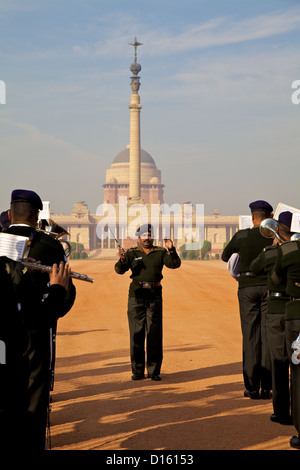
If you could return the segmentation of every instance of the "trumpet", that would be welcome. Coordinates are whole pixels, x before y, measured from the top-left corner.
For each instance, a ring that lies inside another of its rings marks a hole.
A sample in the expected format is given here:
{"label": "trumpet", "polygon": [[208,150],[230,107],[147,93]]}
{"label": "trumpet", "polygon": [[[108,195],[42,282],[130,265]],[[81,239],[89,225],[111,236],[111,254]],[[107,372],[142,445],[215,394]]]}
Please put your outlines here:
{"label": "trumpet", "polygon": [[[19,262],[25,266],[26,268],[40,271],[46,273],[51,273],[52,269],[52,267],[32,262],[20,260],[17,261]],[[88,277],[87,275],[78,273],[73,271],[70,272],[70,277],[76,279],[92,283],[94,282],[94,279]]]}
{"label": "trumpet", "polygon": [[36,229],[37,231],[45,233],[54,238],[58,240],[61,244],[65,244],[66,246],[64,249],[66,257],[69,257],[71,253],[72,249],[71,245],[67,240],[63,239],[59,240],[59,238],[63,236],[70,235],[63,227],[56,223],[51,219],[41,219],[38,223],[38,228]]}
{"label": "trumpet", "polygon": [[291,238],[290,240],[293,241],[298,241],[300,238],[300,233],[294,233]]}
{"label": "trumpet", "polygon": [[285,241],[279,236],[277,232],[278,222],[273,219],[269,218],[262,221],[259,227],[260,231],[260,232],[264,237],[269,238],[274,238],[274,236],[281,242]]}

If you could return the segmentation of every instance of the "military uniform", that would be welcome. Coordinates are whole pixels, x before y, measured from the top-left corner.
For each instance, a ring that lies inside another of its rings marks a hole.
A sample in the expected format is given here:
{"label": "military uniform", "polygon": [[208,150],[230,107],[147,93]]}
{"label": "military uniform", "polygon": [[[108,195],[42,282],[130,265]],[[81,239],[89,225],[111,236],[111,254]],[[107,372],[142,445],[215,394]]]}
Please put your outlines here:
{"label": "military uniform", "polygon": [[[45,435],[47,412],[49,401],[50,373],[50,329],[59,317],[64,316],[71,308],[75,300],[76,292],[75,287],[70,279],[69,289],[62,302],[51,302],[51,308],[39,308],[40,303],[48,291],[49,274],[33,271],[31,275],[35,288],[35,295],[31,294],[26,304],[25,319],[30,338],[30,349],[28,354],[30,370],[28,397],[28,414],[32,437],[31,445],[43,450],[45,443]],[[30,248],[26,256],[34,259],[44,265],[51,266],[55,263],[59,265],[60,261],[66,261],[64,250],[60,242],[43,233],[35,231],[34,227],[24,224],[11,224],[5,232],[30,238]],[[19,202],[29,202],[37,212],[42,208],[42,202],[37,194],[31,191],[23,190],[14,190],[11,197],[11,204]]]}
{"label": "military uniform", "polygon": [[284,320],[286,303],[290,300],[286,293],[286,283],[274,284],[271,278],[271,275],[276,261],[279,245],[265,247],[258,257],[253,260],[250,266],[252,272],[258,275],[265,272],[267,276],[267,303],[266,326],[267,340],[270,352],[272,364],[272,393],[274,415],[270,416],[273,421],[277,421],[286,424],[290,423],[290,403],[289,380],[289,361],[287,353]]}
{"label": "military uniform", "polygon": [[291,347],[293,342],[297,339],[300,331],[300,286],[296,284],[300,284],[300,241],[290,241],[281,245],[278,251],[278,256],[274,267],[274,271],[272,275],[272,279],[275,284],[282,282],[282,280],[286,280],[286,292],[290,297],[290,301],[286,303],[285,316],[285,323],[286,339],[288,356],[290,359],[291,386],[291,406],[293,422],[299,436],[291,437],[291,445],[300,449],[300,365],[295,365],[291,360],[293,351]]}
{"label": "military uniform", "polygon": [[[0,448],[4,450],[11,450],[16,448],[16,441],[18,450],[28,451],[33,450],[42,450],[44,446],[44,438],[45,430],[38,426],[34,416],[43,416],[43,402],[47,408],[48,399],[47,382],[40,381],[42,376],[46,375],[50,365],[48,361],[40,362],[35,372],[39,372],[34,379],[32,364],[33,357],[36,365],[37,354],[33,355],[33,335],[32,328],[37,328],[35,318],[39,318],[39,324],[47,322],[51,323],[55,312],[59,314],[65,310],[66,289],[60,284],[50,284],[47,296],[42,302],[38,296],[30,274],[21,263],[1,256],[0,260],[1,276],[1,287],[5,288],[5,296],[2,300],[2,308],[5,309],[1,318],[1,326],[0,337],[5,339],[5,343],[8,347],[6,357],[6,366],[1,366],[0,411]],[[42,347],[49,345],[49,335],[45,334],[45,338],[39,337]],[[45,367],[41,367],[44,363]]]}
{"label": "military uniform", "polygon": [[[239,303],[243,344],[243,374],[246,391],[250,393],[252,398],[259,398],[259,390],[262,389],[261,396],[267,399],[272,386],[271,381],[271,362],[270,355],[266,339],[266,325],[265,323],[267,295],[267,277],[265,274],[257,275],[251,272],[250,267],[251,262],[262,250],[266,246],[272,244],[272,239],[268,239],[262,236],[258,226],[253,228],[240,230],[236,232],[228,244],[224,249],[222,255],[222,260],[228,262],[230,258],[234,253],[238,253],[239,257],[238,297]],[[250,210],[257,210],[257,206],[261,201],[257,201],[250,204]],[[265,203],[271,212],[272,208],[269,204]]]}
{"label": "military uniform", "polygon": [[123,274],[130,269],[132,273],[130,277],[132,281],[129,288],[128,305],[128,317],[130,337],[130,352],[132,372],[134,377],[140,378],[144,377],[145,363],[145,333],[147,338],[147,360],[146,364],[149,378],[159,377],[163,356],[162,333],[162,288],[161,284],[162,274],[162,270],[164,266],[173,269],[180,267],[181,261],[174,247],[170,253],[165,248],[157,246],[153,246],[148,254],[144,251],[142,246],[128,249],[125,254],[125,262],[119,260],[115,265],[115,271],[119,274]]}

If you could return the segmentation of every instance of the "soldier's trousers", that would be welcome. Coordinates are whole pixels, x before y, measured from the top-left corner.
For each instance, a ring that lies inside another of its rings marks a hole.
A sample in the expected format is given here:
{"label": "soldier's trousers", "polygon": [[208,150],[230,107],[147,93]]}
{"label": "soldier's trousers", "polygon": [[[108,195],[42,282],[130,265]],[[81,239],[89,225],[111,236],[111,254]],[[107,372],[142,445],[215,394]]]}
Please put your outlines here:
{"label": "soldier's trousers", "polygon": [[251,391],[268,390],[272,390],[271,360],[266,335],[267,290],[265,286],[252,286],[250,287],[243,287],[238,289],[238,294],[243,342],[243,371],[244,383],[247,390]]}
{"label": "soldier's trousers", "polygon": [[286,338],[284,322],[284,314],[276,313],[267,313],[267,338],[269,346],[272,364],[272,394],[274,414],[281,418],[287,418],[290,414],[290,402],[289,369],[289,361],[286,344]]}
{"label": "soldier's trousers", "polygon": [[291,348],[292,344],[297,338],[300,332],[300,319],[286,319],[285,324],[286,337],[288,356],[290,360],[291,389],[291,411],[294,425],[299,435],[300,433],[300,364],[296,365],[292,363],[291,358],[293,351]]}
{"label": "soldier's trousers", "polygon": [[[130,349],[131,365],[133,374],[143,375],[146,365],[149,376],[159,375],[163,358],[162,335],[162,296],[148,296],[142,298],[128,297],[128,316],[130,339]],[[145,363],[145,337],[146,339],[146,353],[147,357]]]}

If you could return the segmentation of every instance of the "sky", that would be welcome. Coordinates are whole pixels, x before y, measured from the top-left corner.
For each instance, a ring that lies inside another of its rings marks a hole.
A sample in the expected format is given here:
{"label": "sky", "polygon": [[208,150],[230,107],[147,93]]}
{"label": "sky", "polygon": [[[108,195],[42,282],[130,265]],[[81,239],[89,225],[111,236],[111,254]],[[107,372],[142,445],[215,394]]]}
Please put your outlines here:
{"label": "sky", "polygon": [[223,215],[249,214],[249,202],[259,199],[267,200],[275,209],[279,201],[300,209],[299,173],[300,169],[300,105],[292,97],[300,98],[292,84],[300,79],[300,0],[186,0],[131,0],[0,0],[0,160],[1,164],[0,211],[9,208],[11,190],[18,188],[35,190],[56,214],[70,214],[76,201],[85,201],[92,215],[103,201],[103,186],[106,172],[116,155],[129,144],[130,65],[134,60],[134,48],[128,44],[136,39],[143,44],[138,49],[138,61],[142,67],[140,74],[141,124],[141,145],[153,158],[162,175],[165,203],[171,204],[189,201],[195,204],[204,204],[205,216],[217,209]]}

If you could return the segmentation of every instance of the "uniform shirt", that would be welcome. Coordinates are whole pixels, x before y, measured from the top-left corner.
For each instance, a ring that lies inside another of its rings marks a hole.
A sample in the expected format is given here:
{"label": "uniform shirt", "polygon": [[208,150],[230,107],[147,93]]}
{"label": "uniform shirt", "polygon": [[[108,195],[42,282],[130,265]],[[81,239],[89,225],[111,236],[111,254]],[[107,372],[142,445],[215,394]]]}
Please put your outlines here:
{"label": "uniform shirt", "polygon": [[259,227],[252,227],[254,228],[240,230],[236,232],[228,244],[224,249],[222,255],[222,260],[227,263],[233,253],[239,253],[239,267],[240,275],[238,279],[239,287],[243,287],[261,285],[266,285],[267,281],[267,276],[264,274],[249,276],[244,275],[242,273],[251,272],[250,265],[252,261],[256,258],[263,249],[265,247],[272,244],[274,240],[263,237],[260,232]]}
{"label": "uniform shirt", "polygon": [[285,293],[286,289],[286,282],[281,282],[278,284],[274,283],[271,276],[277,257],[279,245],[270,245],[272,246],[265,247],[262,251],[250,264],[250,268],[253,273],[257,275],[263,274],[263,273],[267,275],[267,287],[269,291],[276,292],[280,292]]}
{"label": "uniform shirt", "polygon": [[[61,261],[65,261],[65,254],[62,245],[58,241],[54,239],[50,236],[41,232],[36,231],[32,242],[30,246],[30,250],[28,256],[35,259],[36,261],[40,261],[43,265],[51,266],[55,263],[59,264]],[[4,232],[22,236],[29,237],[34,232],[33,228],[27,225],[12,225]]]}
{"label": "uniform shirt", "polygon": [[[267,275],[267,288],[270,294],[268,297],[267,302],[268,313],[284,313],[285,309],[286,303],[289,299],[286,293],[286,283],[284,279],[279,284],[275,284],[271,276],[277,257],[279,246],[278,244],[276,245],[272,245],[264,248],[260,254],[252,261],[250,267],[251,271],[257,275],[263,274],[263,273]],[[282,294],[281,296],[272,296],[272,292],[278,292]]]}
{"label": "uniform shirt", "polygon": [[289,296],[293,297],[300,298],[300,287],[295,285],[295,283],[300,283],[300,241],[289,241],[291,242],[286,242],[281,245],[278,251],[278,256],[274,267],[274,271],[272,277],[273,282],[278,283],[286,280],[286,291]]}
{"label": "uniform shirt", "polygon": [[[119,274],[123,274],[131,269],[132,273],[130,277],[132,280],[140,282],[158,282],[163,278],[162,271],[163,267],[165,266],[171,269],[175,269],[180,267],[181,261],[175,249],[171,252],[168,252],[164,247],[154,246],[152,248],[148,254],[139,246],[137,247],[128,249],[125,254],[125,260],[123,263],[120,259],[115,265],[115,271]],[[137,289],[141,294],[141,291],[148,291],[148,289],[143,289],[136,283],[131,283],[130,288],[129,295],[134,296],[138,294]],[[161,286],[157,288],[161,290]]]}
{"label": "uniform shirt", "polygon": [[[27,256],[41,262],[42,265],[51,266],[55,263],[59,265],[60,261],[66,261],[64,249],[59,241],[44,233],[36,231],[31,227],[27,225],[12,225],[4,232],[22,236],[29,237],[34,231],[35,233],[31,243],[29,252]],[[70,281],[68,292],[65,297],[64,308],[60,308],[57,312],[57,318],[63,316],[69,311],[73,305],[76,297],[76,290],[71,279]],[[41,297],[48,292],[49,274],[35,271],[31,273],[31,275],[35,282],[38,290]]]}

